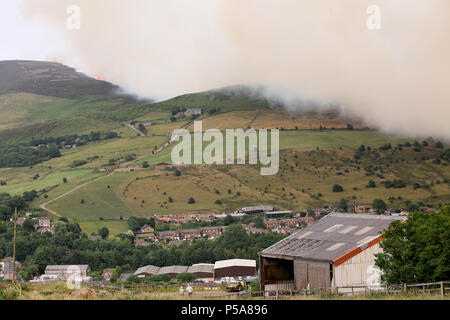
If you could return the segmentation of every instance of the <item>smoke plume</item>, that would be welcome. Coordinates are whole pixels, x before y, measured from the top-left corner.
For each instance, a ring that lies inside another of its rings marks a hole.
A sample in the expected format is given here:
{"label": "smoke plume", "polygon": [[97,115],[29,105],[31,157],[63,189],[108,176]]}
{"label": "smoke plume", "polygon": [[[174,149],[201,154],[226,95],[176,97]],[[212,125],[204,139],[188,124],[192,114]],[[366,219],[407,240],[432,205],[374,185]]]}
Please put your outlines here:
{"label": "smoke plume", "polygon": [[[292,101],[315,101],[318,105],[339,104],[345,111],[362,117],[369,125],[376,126],[386,131],[410,135],[450,137],[450,1],[445,0],[212,0],[27,0],[23,2],[24,16],[31,21],[45,21],[51,30],[61,30],[67,42],[67,52],[59,60],[91,75],[101,77],[141,96],[162,99],[180,94],[239,84],[264,85],[266,94],[283,100],[288,108],[298,105]],[[66,29],[66,8],[74,3],[81,8],[81,30]],[[370,30],[367,26],[368,15],[367,8],[372,5],[379,6],[381,14],[381,30]]]}

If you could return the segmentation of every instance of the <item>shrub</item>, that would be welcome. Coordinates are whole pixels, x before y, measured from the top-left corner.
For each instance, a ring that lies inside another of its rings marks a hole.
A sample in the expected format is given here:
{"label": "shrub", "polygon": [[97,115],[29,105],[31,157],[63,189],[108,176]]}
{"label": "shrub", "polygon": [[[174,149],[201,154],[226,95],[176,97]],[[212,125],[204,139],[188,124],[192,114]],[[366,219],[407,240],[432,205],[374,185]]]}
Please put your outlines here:
{"label": "shrub", "polygon": [[332,191],[335,192],[343,192],[344,190],[342,186],[338,184],[336,184],[332,187]]}

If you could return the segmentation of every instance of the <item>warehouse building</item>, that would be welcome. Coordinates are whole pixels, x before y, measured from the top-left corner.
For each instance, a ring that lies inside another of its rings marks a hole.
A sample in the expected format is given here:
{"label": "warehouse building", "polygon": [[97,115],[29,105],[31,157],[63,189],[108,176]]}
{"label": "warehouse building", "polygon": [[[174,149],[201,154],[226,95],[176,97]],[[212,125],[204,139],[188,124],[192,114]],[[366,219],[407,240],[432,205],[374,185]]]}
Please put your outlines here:
{"label": "warehouse building", "polygon": [[58,276],[62,278],[63,279],[67,279],[71,277],[72,276],[77,276],[86,277],[90,275],[91,269],[88,265],[48,265],[45,270],[45,275]]}
{"label": "warehouse building", "polygon": [[134,272],[134,275],[138,276],[140,278],[146,278],[144,277],[155,275],[159,273],[160,267],[155,266],[151,265],[147,265],[149,266],[144,266],[136,270],[136,272]]}
{"label": "warehouse building", "polygon": [[177,277],[179,274],[187,272],[189,267],[185,266],[169,266],[167,267],[163,267],[159,269],[158,274],[159,275],[167,274],[168,275],[173,279]]}
{"label": "warehouse building", "polygon": [[214,266],[214,279],[228,278],[241,277],[253,276],[257,274],[256,265],[256,260],[234,259],[229,260],[217,261]]}
{"label": "warehouse building", "polygon": [[328,215],[307,227],[297,232],[259,253],[261,289],[266,291],[273,290],[301,290],[309,286],[313,289],[327,289],[344,286],[365,285],[380,281],[373,277],[378,275],[374,273],[375,254],[382,252],[379,244],[382,239],[381,234],[393,221],[405,219],[401,217],[358,214],[334,213]]}
{"label": "warehouse building", "polygon": [[197,279],[213,279],[214,277],[214,264],[195,264],[188,268],[187,272],[190,273],[197,275]]}
{"label": "warehouse building", "polygon": [[274,211],[274,208],[271,206],[252,206],[250,207],[243,207],[241,211],[246,214],[253,214],[269,212]]}

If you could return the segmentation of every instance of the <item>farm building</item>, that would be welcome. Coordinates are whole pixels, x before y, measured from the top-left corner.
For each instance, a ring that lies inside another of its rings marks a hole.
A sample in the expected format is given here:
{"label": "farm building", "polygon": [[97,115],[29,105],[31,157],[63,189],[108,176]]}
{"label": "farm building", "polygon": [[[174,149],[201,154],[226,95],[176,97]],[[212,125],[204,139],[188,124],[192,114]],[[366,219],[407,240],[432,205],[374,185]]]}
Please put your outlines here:
{"label": "farm building", "polygon": [[275,219],[285,217],[287,215],[289,215],[293,212],[291,211],[274,211],[272,212],[266,212],[264,213],[264,217],[268,219]]}
{"label": "farm building", "polygon": [[243,207],[241,211],[246,214],[252,214],[270,212],[274,210],[275,209],[271,206],[253,206],[251,207]]}
{"label": "farm building", "polygon": [[213,279],[214,277],[214,264],[195,264],[188,268],[187,273],[191,273],[196,275],[198,279]]}
{"label": "farm building", "polygon": [[399,217],[358,214],[332,213],[307,227],[297,232],[259,253],[261,288],[265,290],[301,290],[310,285],[310,289],[326,289],[337,287],[359,285],[365,285],[372,281],[375,274],[374,270],[375,254],[382,251],[378,243],[382,240],[380,234],[394,221],[403,219]]}
{"label": "farm building", "polygon": [[163,267],[159,269],[158,274],[159,275],[166,274],[170,276],[170,278],[176,278],[178,274],[187,272],[188,268],[187,266],[169,266],[167,267]]}
{"label": "farm building", "polygon": [[64,279],[69,278],[69,277],[74,275],[78,276],[85,277],[89,276],[91,269],[88,265],[48,265],[45,270],[45,275],[55,275],[59,276]]}
{"label": "farm building", "polygon": [[139,268],[134,274],[136,276],[144,278],[148,276],[156,275],[160,269],[161,268],[156,266],[150,265]]}
{"label": "farm building", "polygon": [[229,260],[217,261],[214,266],[214,278],[219,279],[229,277],[240,277],[253,276],[257,273],[256,270],[256,260],[234,259]]}

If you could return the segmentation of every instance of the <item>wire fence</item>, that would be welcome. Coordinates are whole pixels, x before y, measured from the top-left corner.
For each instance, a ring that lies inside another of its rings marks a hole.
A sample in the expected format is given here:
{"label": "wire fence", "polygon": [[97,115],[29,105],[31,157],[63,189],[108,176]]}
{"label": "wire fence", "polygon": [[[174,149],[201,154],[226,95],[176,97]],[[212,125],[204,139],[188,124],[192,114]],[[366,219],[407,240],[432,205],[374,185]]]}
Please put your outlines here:
{"label": "wire fence", "polygon": [[[410,284],[395,284],[375,286],[360,285],[348,286],[343,286],[328,288],[314,288],[298,290],[289,290],[285,289],[279,290],[252,291],[250,286],[245,290],[238,292],[225,292],[225,287],[223,284],[209,283],[192,283],[191,285],[194,289],[196,296],[210,292],[216,292],[209,298],[218,299],[287,299],[300,296],[308,296],[327,295],[331,296],[344,295],[362,295],[369,296],[374,294],[397,295],[410,293],[413,294],[422,294],[439,295],[444,298],[448,293],[450,289],[450,281],[443,281],[441,282]],[[91,287],[98,288],[114,292],[120,292],[124,290],[135,292],[159,292],[170,291],[177,292],[181,285],[169,284],[165,285],[157,284],[103,285],[105,284],[92,284]],[[223,289],[223,294],[220,293]]]}

